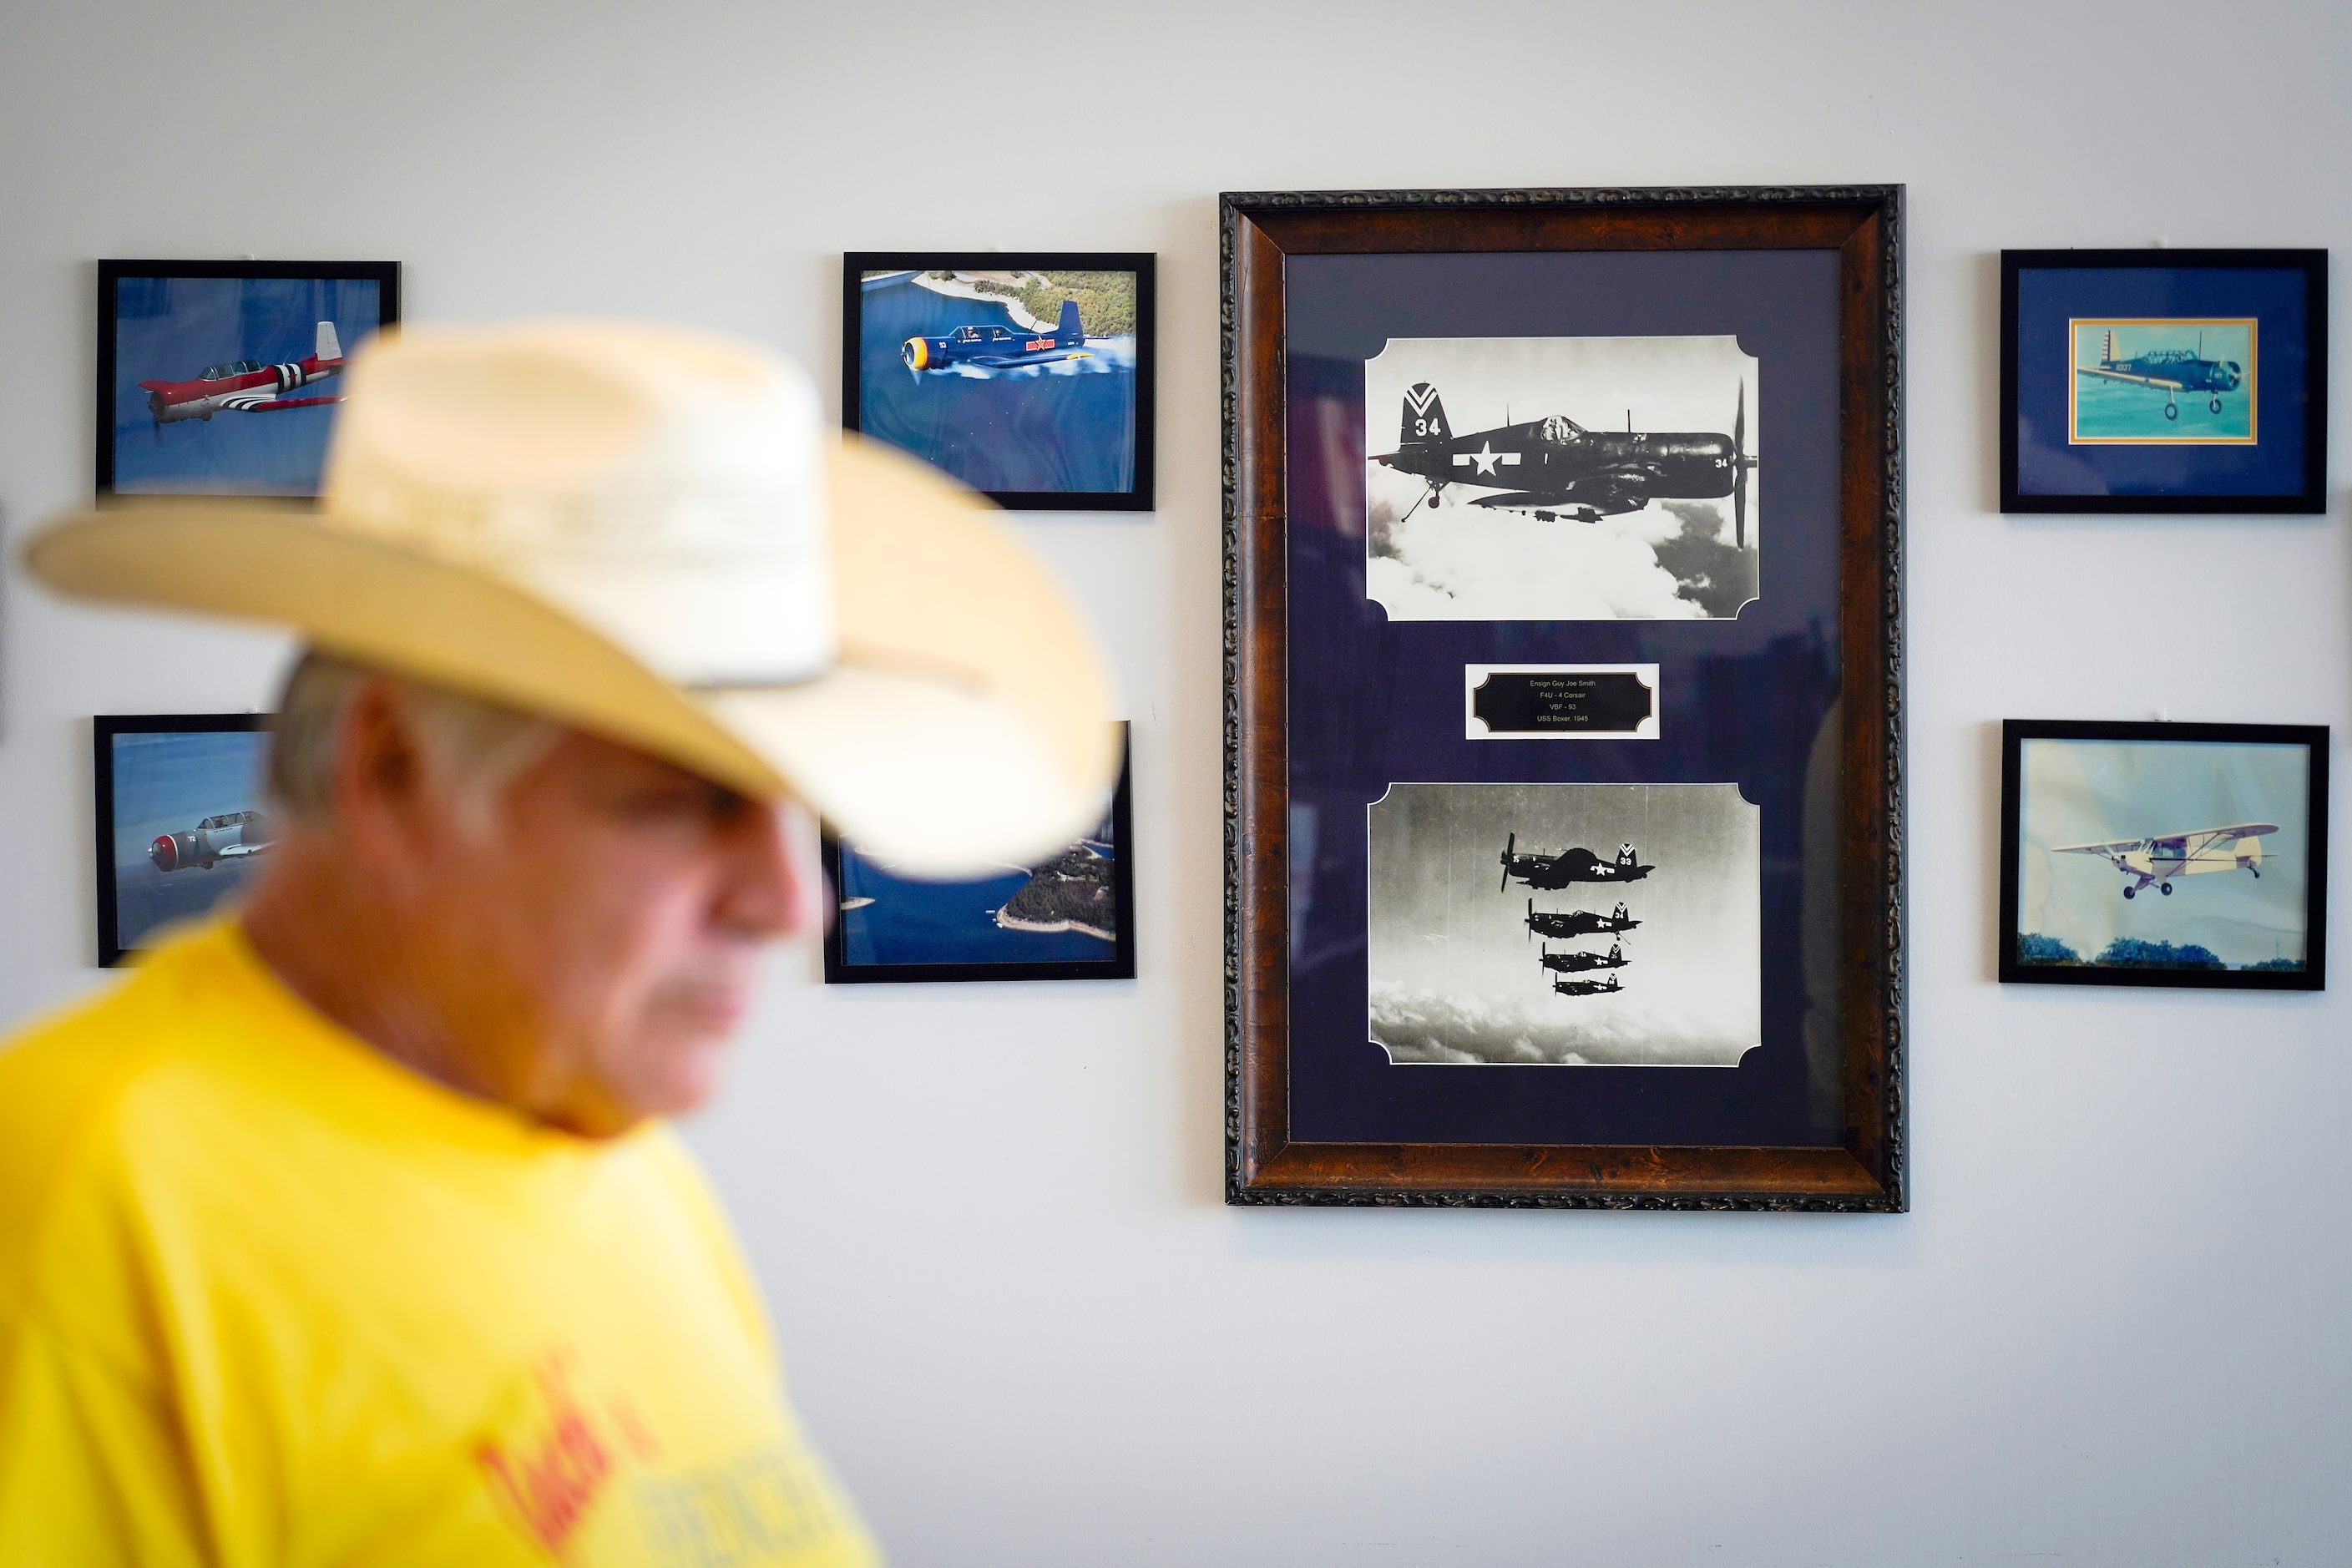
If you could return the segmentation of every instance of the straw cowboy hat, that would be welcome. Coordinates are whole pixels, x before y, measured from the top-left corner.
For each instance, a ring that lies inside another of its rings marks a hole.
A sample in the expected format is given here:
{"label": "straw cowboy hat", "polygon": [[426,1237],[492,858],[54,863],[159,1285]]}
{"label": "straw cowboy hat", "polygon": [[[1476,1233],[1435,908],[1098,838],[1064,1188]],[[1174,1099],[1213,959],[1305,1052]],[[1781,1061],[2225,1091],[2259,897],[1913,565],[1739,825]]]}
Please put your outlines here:
{"label": "straw cowboy hat", "polygon": [[1048,571],[990,516],[989,504],[913,461],[863,441],[828,439],[812,386],[791,364],[751,346],[677,331],[614,323],[543,322],[487,329],[415,328],[382,335],[353,358],[316,510],[254,500],[125,503],[62,519],[29,542],[25,559],[36,576],[67,595],[282,623],[322,650],[561,721],[630,744],[759,798],[799,795],[866,850],[919,874],[954,875],[1066,847],[1097,822],[1116,766],[1107,679],[1076,609]]}

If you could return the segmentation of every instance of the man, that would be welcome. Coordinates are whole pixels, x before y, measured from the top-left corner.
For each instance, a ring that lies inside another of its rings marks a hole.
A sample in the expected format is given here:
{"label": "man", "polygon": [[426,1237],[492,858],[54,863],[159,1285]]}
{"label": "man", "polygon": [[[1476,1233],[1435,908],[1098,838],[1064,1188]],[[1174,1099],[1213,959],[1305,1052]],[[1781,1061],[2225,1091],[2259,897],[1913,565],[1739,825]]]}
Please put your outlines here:
{"label": "man", "polygon": [[285,689],[269,772],[281,835],[246,910],[164,945],[127,985],[0,1050],[0,1562],[11,1563],[869,1563],[873,1549],[782,1405],[757,1293],[691,1161],[659,1121],[707,1096],[763,944],[812,929],[819,894],[797,796],[904,865],[944,871],[1058,846],[1093,820],[1113,762],[1104,688],[1080,625],[1050,581],[961,494],[883,453],[823,449],[806,385],[763,354],[679,333],[581,325],[410,334],[356,361],[319,512],[165,506],[73,518],[32,542],[30,569],[70,593],[281,621],[311,643]]}

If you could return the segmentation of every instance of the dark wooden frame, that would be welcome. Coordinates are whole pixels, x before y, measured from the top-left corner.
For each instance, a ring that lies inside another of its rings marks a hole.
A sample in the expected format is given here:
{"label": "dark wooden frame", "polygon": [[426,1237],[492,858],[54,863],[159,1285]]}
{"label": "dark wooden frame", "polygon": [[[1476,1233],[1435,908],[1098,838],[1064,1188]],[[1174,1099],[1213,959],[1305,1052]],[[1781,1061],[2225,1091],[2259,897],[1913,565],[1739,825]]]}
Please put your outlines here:
{"label": "dark wooden frame", "polygon": [[112,740],[117,734],[165,733],[251,732],[268,729],[271,715],[248,713],[132,715],[102,715],[92,717],[94,868],[97,957],[100,967],[116,967],[130,950],[121,945],[116,888],[113,870],[114,786]]}
{"label": "dark wooden frame", "polygon": [[[2269,248],[2265,249],[2078,249],[2005,250],[2000,253],[2000,511],[2019,514],[2310,514],[2326,511],[2328,253],[2324,249]],[[2018,482],[2019,272],[2059,268],[2130,270],[2212,268],[2300,270],[2305,276],[2307,311],[2305,352],[2308,368],[2302,489],[2295,495],[2021,495]]]}
{"label": "dark wooden frame", "polygon": [[[2325,990],[2327,840],[2327,727],[2297,725],[2009,720],[2003,722],[1998,977],[2000,983],[2268,991]],[[2022,742],[2029,740],[2096,740],[2128,742],[2303,745],[2307,752],[2306,966],[2299,972],[2102,969],[2021,963],[2017,959]]]}
{"label": "dark wooden frame", "polygon": [[1003,509],[1020,510],[1151,511],[1155,509],[1156,255],[1149,253],[935,251],[931,252],[850,252],[844,255],[842,335],[842,426],[848,431],[859,430],[862,274],[868,271],[922,270],[1088,270],[1133,272],[1137,278],[1135,467],[1129,490],[1095,492],[983,491]]}
{"label": "dark wooden frame", "polygon": [[[1136,936],[1129,727],[1123,723],[1121,765],[1111,804],[1112,834],[1117,851],[1112,870],[1117,927],[1110,954],[1100,960],[1011,963],[935,963],[853,964],[846,960],[837,915],[829,910],[822,947],[823,978],[826,984],[1124,980],[1136,977]],[[827,826],[820,841],[828,899],[835,899],[840,883],[839,837]]]}
{"label": "dark wooden frame", "polygon": [[[1221,196],[1225,587],[1227,1202],[1234,1203],[1898,1211],[1905,1207],[1901,688],[1901,186],[1230,194]],[[1292,253],[1822,248],[1839,252],[1843,831],[1853,850],[1844,884],[1843,1148],[1297,1142],[1289,1138],[1284,265]]]}
{"label": "dark wooden frame", "polygon": [[[115,501],[113,428],[118,339],[117,285],[125,278],[365,279],[379,283],[381,310],[377,331],[395,325],[400,320],[400,263],[394,262],[162,260],[101,259],[98,264],[94,446],[94,489],[100,505]],[[165,492],[141,492],[135,499],[152,499]]]}

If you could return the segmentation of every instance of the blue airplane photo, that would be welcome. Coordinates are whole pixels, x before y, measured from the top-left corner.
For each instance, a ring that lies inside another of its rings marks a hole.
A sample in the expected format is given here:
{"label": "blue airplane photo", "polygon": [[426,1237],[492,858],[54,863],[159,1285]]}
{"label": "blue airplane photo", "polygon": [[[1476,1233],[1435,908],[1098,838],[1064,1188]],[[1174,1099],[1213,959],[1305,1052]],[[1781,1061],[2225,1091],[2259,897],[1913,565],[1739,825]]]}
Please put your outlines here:
{"label": "blue airplane photo", "polygon": [[945,372],[963,365],[985,369],[1005,369],[1088,357],[1076,300],[1064,300],[1057,328],[1050,332],[1029,332],[1003,325],[963,325],[940,337],[910,336],[901,347],[901,359],[912,372]]}
{"label": "blue airplane photo", "polygon": [[2173,394],[2182,392],[2209,394],[2208,412],[2218,415],[2222,411],[2221,393],[2237,390],[2242,381],[2242,365],[2232,360],[2211,361],[2202,358],[2203,332],[2200,332],[2195,351],[2184,348],[2153,349],[2133,357],[2117,359],[2113,329],[2105,331],[2098,366],[2076,366],[2079,375],[2139,385],[2166,393],[2164,416],[2176,421],[2179,413]]}

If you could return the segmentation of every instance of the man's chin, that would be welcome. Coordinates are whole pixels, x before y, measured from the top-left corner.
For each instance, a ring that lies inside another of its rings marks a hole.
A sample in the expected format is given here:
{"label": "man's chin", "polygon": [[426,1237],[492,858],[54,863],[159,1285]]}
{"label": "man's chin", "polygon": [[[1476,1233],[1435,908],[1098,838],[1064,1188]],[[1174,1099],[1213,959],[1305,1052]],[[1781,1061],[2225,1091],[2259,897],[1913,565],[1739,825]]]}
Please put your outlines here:
{"label": "man's chin", "polygon": [[731,1029],[724,1031],[698,1031],[690,1037],[661,1045],[654,1069],[636,1099],[639,1109],[648,1116],[678,1117],[698,1110],[714,1095],[722,1083],[730,1051]]}

